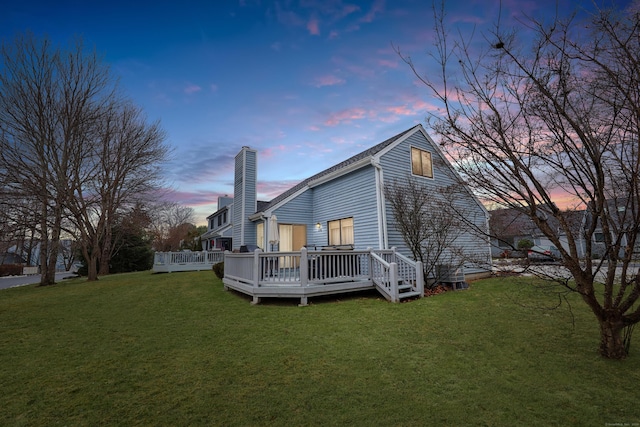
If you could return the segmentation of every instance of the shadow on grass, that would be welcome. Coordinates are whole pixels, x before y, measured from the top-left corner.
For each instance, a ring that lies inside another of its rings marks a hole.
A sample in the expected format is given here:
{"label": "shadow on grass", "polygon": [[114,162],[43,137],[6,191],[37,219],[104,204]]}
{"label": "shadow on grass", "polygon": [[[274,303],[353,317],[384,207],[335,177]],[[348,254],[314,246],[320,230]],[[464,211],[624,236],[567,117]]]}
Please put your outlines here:
{"label": "shadow on grass", "polygon": [[[361,299],[372,299],[385,300],[377,291],[370,289],[363,290],[339,294],[315,296],[308,299],[308,305],[325,304],[337,303]],[[263,306],[299,306],[300,301],[300,297],[269,297],[267,298],[262,298],[258,305]],[[252,301],[252,297],[241,292],[229,288],[228,292],[239,298],[244,300],[250,305]]]}

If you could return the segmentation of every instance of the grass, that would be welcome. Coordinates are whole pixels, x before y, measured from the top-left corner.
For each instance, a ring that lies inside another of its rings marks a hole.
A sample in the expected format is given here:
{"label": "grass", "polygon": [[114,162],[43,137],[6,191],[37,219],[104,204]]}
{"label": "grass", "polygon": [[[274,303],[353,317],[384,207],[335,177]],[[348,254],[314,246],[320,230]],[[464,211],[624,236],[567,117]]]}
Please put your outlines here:
{"label": "grass", "polygon": [[0,291],[0,425],[209,425],[240,426],[269,425],[432,425],[527,426],[634,424],[640,422],[640,407],[637,403],[640,374],[640,349],[632,344],[632,356],[622,362],[604,360],[597,355],[597,323],[580,303],[574,304],[575,328],[568,310],[538,310],[522,306],[552,303],[511,277],[475,282],[469,290],[449,293],[404,304],[391,304],[373,294],[311,300],[310,307],[296,307],[297,300],[270,301],[254,307],[240,294],[223,291],[220,281],[210,272],[153,274],[146,272],[110,276],[92,284],[79,279],[47,288],[31,286]]}

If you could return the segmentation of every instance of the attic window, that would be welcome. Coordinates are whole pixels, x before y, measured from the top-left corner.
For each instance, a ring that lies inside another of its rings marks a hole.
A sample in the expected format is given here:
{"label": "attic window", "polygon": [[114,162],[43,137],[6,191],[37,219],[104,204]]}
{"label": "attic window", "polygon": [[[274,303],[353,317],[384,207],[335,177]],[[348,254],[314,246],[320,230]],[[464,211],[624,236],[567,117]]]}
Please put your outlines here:
{"label": "attic window", "polygon": [[411,150],[411,156],[412,172],[414,175],[425,176],[423,177],[433,178],[432,156],[430,152],[416,148],[412,147]]}

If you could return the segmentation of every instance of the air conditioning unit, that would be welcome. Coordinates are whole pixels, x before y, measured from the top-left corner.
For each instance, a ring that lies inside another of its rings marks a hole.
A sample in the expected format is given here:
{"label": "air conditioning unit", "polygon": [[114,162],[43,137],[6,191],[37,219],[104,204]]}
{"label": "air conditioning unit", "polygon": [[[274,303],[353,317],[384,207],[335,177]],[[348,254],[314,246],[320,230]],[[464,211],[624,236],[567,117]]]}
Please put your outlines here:
{"label": "air conditioning unit", "polygon": [[465,282],[464,271],[462,267],[456,267],[451,265],[445,264],[441,264],[436,266],[436,280],[441,283],[451,285],[453,289],[464,289],[468,288],[468,284]]}

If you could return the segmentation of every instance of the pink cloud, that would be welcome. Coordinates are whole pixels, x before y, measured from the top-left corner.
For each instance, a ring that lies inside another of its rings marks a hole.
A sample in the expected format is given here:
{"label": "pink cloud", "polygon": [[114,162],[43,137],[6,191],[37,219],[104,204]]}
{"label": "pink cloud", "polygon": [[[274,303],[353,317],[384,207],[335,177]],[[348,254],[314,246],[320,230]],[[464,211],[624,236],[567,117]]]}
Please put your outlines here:
{"label": "pink cloud", "polygon": [[197,93],[197,92],[201,91],[202,88],[200,86],[193,84],[188,84],[184,89],[184,93],[189,94]]}
{"label": "pink cloud", "polygon": [[415,114],[415,110],[413,108],[409,108],[409,107],[405,105],[403,106],[388,107],[387,110],[389,112],[398,115],[411,115]]}
{"label": "pink cloud", "polygon": [[385,2],[384,0],[375,0],[371,8],[367,14],[363,17],[362,17],[360,21],[362,22],[369,23],[374,21],[376,15],[384,10],[384,6]]}
{"label": "pink cloud", "polygon": [[163,200],[180,203],[191,207],[207,205],[215,202],[221,194],[217,192],[199,191],[181,191],[173,189],[166,189],[162,192],[161,197]]}
{"label": "pink cloud", "polygon": [[343,18],[352,13],[360,10],[360,7],[356,5],[348,4],[342,8],[341,14],[340,12],[339,17],[339,18]]}
{"label": "pink cloud", "polygon": [[287,10],[283,10],[279,2],[276,2],[276,15],[278,22],[287,26],[302,26],[304,23],[303,19],[297,14],[295,12]]}
{"label": "pink cloud", "polygon": [[352,108],[350,109],[344,110],[331,114],[324,123],[327,126],[335,126],[341,123],[349,123],[354,120],[362,119],[366,117],[366,111],[361,108]]}
{"label": "pink cloud", "polygon": [[315,79],[314,86],[315,86],[319,88],[325,86],[331,86],[343,84],[345,83],[345,80],[336,76],[332,75],[327,75],[325,76],[318,77]]}
{"label": "pink cloud", "polygon": [[260,152],[260,155],[264,157],[265,158],[269,158],[273,157],[279,153],[280,152],[284,152],[288,150],[288,149],[289,148],[284,145],[280,144],[281,145],[278,145],[266,148]]}
{"label": "pink cloud", "polygon": [[392,61],[381,59],[379,60],[378,61],[378,65],[389,68],[394,68],[394,69],[398,67],[398,62],[396,61]]}
{"label": "pink cloud", "polygon": [[273,199],[294,186],[300,182],[294,180],[274,181],[260,181],[260,179],[257,183],[257,189],[259,194],[259,198],[269,200]]}
{"label": "pink cloud", "polygon": [[311,35],[320,35],[319,24],[319,22],[317,18],[311,18],[308,22],[306,27],[307,29]]}
{"label": "pink cloud", "polygon": [[347,70],[354,74],[355,75],[360,78],[366,79],[371,78],[375,76],[375,72],[373,68],[374,67],[368,67],[356,65],[350,65],[346,66]]}

